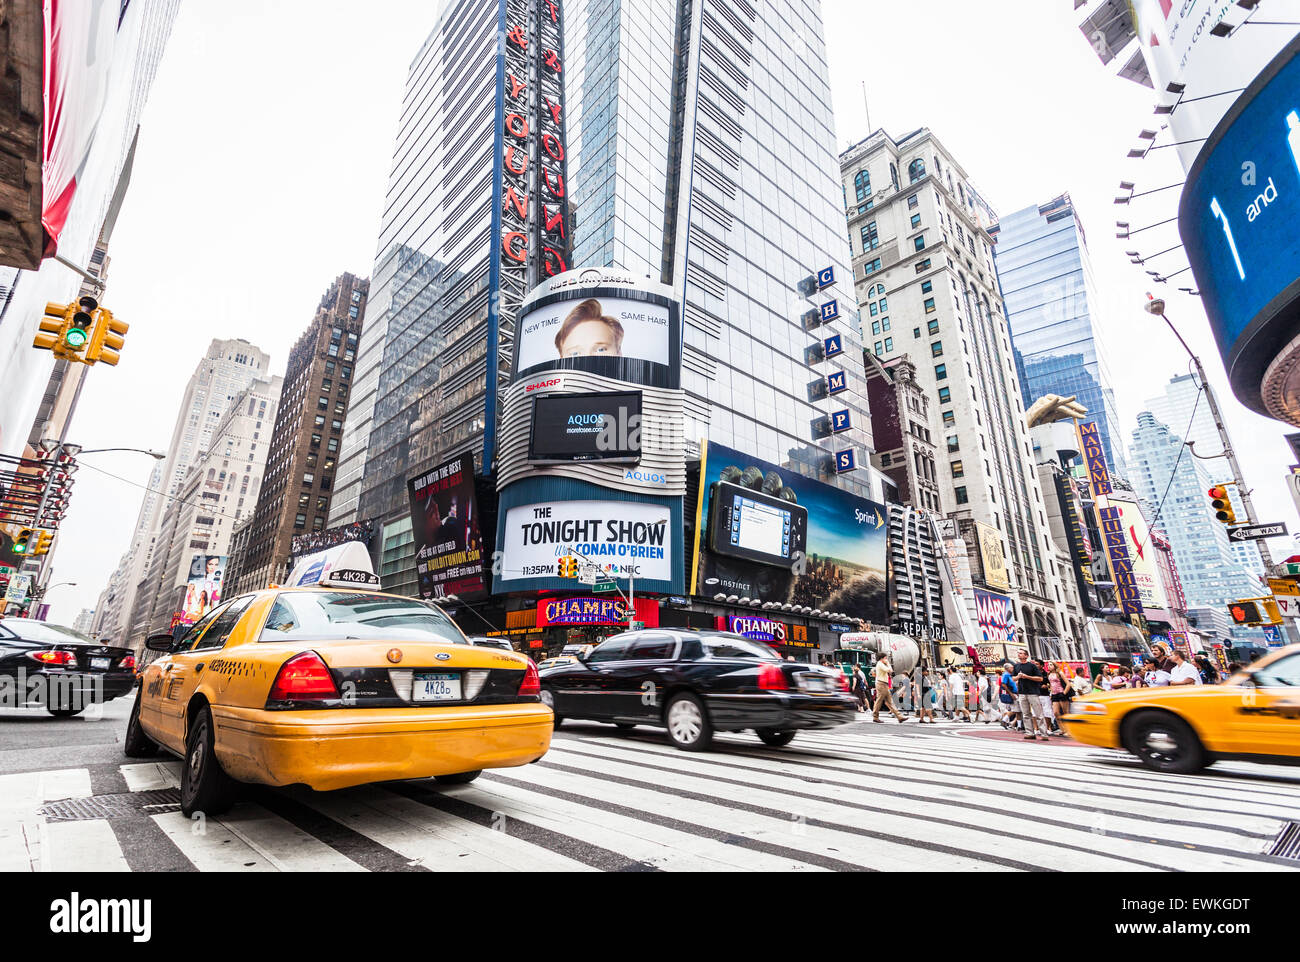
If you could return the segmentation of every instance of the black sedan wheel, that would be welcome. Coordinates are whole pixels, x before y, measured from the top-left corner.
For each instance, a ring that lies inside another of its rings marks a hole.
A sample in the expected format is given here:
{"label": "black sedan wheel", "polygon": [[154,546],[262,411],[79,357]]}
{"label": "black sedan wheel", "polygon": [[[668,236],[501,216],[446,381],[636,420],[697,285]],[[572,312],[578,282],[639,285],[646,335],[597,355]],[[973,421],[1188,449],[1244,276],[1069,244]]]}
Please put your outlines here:
{"label": "black sedan wheel", "polygon": [[768,729],[760,729],[755,732],[762,742],[766,745],[774,747],[780,747],[789,744],[795,736],[796,732],[792,731],[779,731]]}
{"label": "black sedan wheel", "polygon": [[713,731],[707,712],[699,698],[691,694],[680,694],[671,699],[665,709],[665,722],[670,740],[678,748],[689,751],[702,751],[707,749],[711,743]]}
{"label": "black sedan wheel", "polygon": [[140,723],[141,701],[142,692],[138,690],[132,711],[129,717],[127,729],[123,745],[124,754],[129,758],[145,758],[155,756],[159,747],[143,731]]}
{"label": "black sedan wheel", "polygon": [[62,707],[58,708],[50,707],[46,707],[50,714],[57,718],[67,718],[77,716],[83,711],[85,706],[79,707]]}
{"label": "black sedan wheel", "polygon": [[435,782],[444,785],[456,785],[467,784],[475,780],[482,774],[482,770],[477,770],[466,772],[439,776],[435,776]]}
{"label": "black sedan wheel", "polygon": [[206,706],[201,709],[191,726],[186,742],[186,754],[182,765],[181,782],[181,811],[188,818],[198,811],[208,815],[218,815],[228,810],[235,801],[236,784],[221,768],[214,751],[214,728],[210,712]]}
{"label": "black sedan wheel", "polygon": [[1185,722],[1173,715],[1163,712],[1142,712],[1133,719],[1127,744],[1147,768],[1160,772],[1184,774],[1197,772],[1206,766],[1204,751],[1195,733]]}

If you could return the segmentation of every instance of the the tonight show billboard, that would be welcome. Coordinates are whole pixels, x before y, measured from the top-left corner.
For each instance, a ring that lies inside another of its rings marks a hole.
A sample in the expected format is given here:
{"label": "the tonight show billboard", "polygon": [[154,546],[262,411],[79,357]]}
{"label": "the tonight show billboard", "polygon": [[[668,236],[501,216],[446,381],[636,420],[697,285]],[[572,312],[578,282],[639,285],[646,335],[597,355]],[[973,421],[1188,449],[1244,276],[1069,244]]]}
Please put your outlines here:
{"label": "the tonight show billboard", "polygon": [[[886,567],[888,511],[884,506],[719,444],[709,443],[701,468],[700,515],[693,582],[696,594],[709,599],[721,595],[809,607],[883,625],[889,622]],[[738,520],[728,529],[736,534],[736,550],[732,551],[729,538],[715,550],[713,539],[721,528],[714,512],[723,508],[722,499]],[[807,528],[792,538],[789,562],[782,564],[753,560],[762,554],[779,557],[786,523]],[[752,529],[741,530],[745,511],[753,511],[756,518],[751,551],[741,546]],[[752,491],[750,498],[736,497],[736,488]],[[788,502],[790,511],[781,511],[781,502]]]}
{"label": "the tonight show billboard", "polygon": [[484,547],[476,501],[473,456],[466,452],[408,481],[408,487],[419,591],[422,598],[442,598],[452,594],[462,601],[480,600],[488,596],[489,588],[484,563]]}

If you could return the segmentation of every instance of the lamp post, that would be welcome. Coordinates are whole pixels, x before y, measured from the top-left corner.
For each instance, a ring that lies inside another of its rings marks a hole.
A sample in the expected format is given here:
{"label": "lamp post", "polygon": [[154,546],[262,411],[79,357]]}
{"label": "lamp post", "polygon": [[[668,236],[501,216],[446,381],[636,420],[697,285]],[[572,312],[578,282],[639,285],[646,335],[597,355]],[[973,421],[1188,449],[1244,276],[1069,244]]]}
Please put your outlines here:
{"label": "lamp post", "polygon": [[[1223,453],[1211,457],[1222,457],[1227,459],[1234,476],[1232,483],[1237,487],[1248,524],[1258,521],[1243,474],[1234,451],[1216,398],[1199,357],[1194,353],[1165,313],[1165,301],[1147,294],[1149,299],[1145,307],[1148,312],[1163,319],[1193,362],[1197,376],[1206,396],[1207,403],[1223,446]],[[1257,543],[1267,573],[1271,575],[1274,564],[1265,539],[1258,539]]]}

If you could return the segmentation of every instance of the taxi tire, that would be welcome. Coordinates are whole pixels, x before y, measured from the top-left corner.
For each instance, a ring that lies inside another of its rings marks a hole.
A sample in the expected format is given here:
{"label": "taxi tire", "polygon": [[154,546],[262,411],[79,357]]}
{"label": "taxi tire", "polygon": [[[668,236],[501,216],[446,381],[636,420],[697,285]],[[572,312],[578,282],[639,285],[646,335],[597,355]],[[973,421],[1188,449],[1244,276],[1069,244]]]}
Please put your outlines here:
{"label": "taxi tire", "polygon": [[[1205,768],[1207,764],[1205,751],[1197,735],[1185,721],[1169,712],[1148,710],[1136,713],[1127,726],[1125,742],[1129,749],[1148,769],[1169,774],[1192,774]],[[1146,739],[1148,731],[1157,728],[1175,742],[1179,756],[1171,760],[1161,760],[1144,755],[1140,750]]]}
{"label": "taxi tire", "polygon": [[132,711],[129,717],[128,724],[123,744],[123,754],[129,758],[145,758],[155,756],[158,750],[158,745],[149,738],[143,731],[139,721],[141,709],[142,690],[138,688]]}
{"label": "taxi tire", "polygon": [[483,773],[481,769],[472,771],[439,776],[434,777],[435,783],[443,785],[458,785],[467,784],[475,780]]}
{"label": "taxi tire", "polygon": [[[181,812],[188,818],[198,811],[208,815],[220,815],[234,804],[237,784],[222,770],[214,752],[213,722],[209,709],[204,706],[193,721],[186,739],[186,752],[182,761],[181,782]],[[194,757],[196,750],[199,754],[197,762]]]}
{"label": "taxi tire", "polygon": [[766,745],[772,747],[781,747],[790,743],[796,735],[796,731],[781,731],[769,729],[760,729],[755,731],[760,740]]}
{"label": "taxi tire", "polygon": [[[711,746],[714,731],[706,708],[698,697],[690,693],[682,693],[670,699],[664,710],[664,721],[670,742],[679,749],[687,751],[706,751]],[[698,730],[693,740],[687,740],[682,737],[680,730],[674,730],[675,708],[688,716]],[[688,703],[694,705],[694,712],[686,707]]]}

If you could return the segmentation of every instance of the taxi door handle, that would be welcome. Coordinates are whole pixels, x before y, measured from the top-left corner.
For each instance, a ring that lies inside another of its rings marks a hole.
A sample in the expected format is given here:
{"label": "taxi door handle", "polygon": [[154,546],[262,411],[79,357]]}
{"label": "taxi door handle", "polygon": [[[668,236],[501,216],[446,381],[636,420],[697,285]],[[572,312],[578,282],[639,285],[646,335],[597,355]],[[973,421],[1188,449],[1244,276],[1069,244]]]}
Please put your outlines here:
{"label": "taxi door handle", "polygon": [[204,663],[200,662],[195,665],[195,674],[201,673],[204,667]]}

